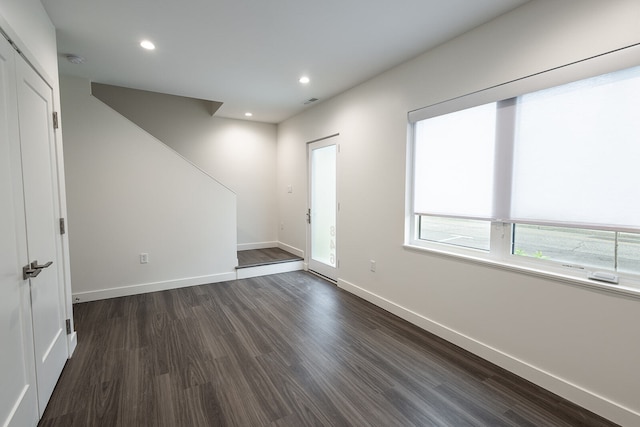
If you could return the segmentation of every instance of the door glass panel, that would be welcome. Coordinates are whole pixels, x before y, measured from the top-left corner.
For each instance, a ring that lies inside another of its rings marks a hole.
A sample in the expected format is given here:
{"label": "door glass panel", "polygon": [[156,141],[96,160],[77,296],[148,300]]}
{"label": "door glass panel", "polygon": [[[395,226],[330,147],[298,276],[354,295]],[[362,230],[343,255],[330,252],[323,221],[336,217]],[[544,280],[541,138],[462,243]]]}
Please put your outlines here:
{"label": "door glass panel", "polygon": [[312,150],[312,158],[311,195],[312,199],[311,218],[311,259],[333,267],[336,265],[336,146],[332,145]]}

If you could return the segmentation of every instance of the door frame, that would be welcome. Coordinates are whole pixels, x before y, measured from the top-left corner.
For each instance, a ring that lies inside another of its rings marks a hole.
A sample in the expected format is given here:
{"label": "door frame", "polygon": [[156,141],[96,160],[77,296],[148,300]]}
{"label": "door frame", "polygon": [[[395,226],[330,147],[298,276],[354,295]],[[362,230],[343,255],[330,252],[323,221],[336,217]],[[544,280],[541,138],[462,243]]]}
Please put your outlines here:
{"label": "door frame", "polygon": [[[71,357],[77,345],[77,336],[74,325],[72,299],[70,259],[68,235],[69,228],[67,211],[62,132],[61,124],[53,133],[53,148],[55,159],[55,175],[57,179],[54,184],[57,190],[59,218],[65,218],[66,233],[59,236],[57,244],[61,256],[59,266],[59,274],[64,293],[64,307],[66,318],[70,320],[71,334],[67,335],[68,358]],[[59,89],[58,74],[50,75],[46,68],[42,63],[42,55],[36,55],[25,45],[21,37],[4,17],[0,15],[0,37],[7,39],[17,52],[52,90],[53,101],[52,105],[53,111],[58,112],[59,123],[61,123],[60,110],[61,110]]]}
{"label": "door frame", "polygon": [[47,403],[60,376],[69,352],[65,321],[67,317],[62,260],[62,235],[58,226],[60,216],[60,197],[54,124],[53,89],[27,62],[16,56],[15,67],[16,71],[17,101],[20,135],[19,141],[21,156],[22,177],[21,183],[24,199],[27,248],[27,259],[21,260],[26,265],[36,261],[47,266],[38,277],[27,278],[31,294],[31,312],[36,363],[36,379],[40,416],[42,416]]}
{"label": "door frame", "polygon": [[338,212],[339,214],[339,201],[338,180],[337,182],[339,162],[338,162],[340,147],[339,132],[325,137],[310,141],[306,143],[307,169],[307,214],[312,207],[312,183],[311,174],[312,170],[311,155],[312,148],[314,144],[322,145],[319,147],[335,145],[336,149],[336,226],[336,250],[335,248],[336,260],[335,267],[320,265],[319,268],[312,268],[312,249],[311,224],[307,217],[306,226],[306,258],[305,262],[309,271],[316,273],[336,283],[337,281],[339,266],[339,221]]}
{"label": "door frame", "polygon": [[[60,126],[53,128],[53,112],[60,112],[60,100],[57,70],[51,70],[51,75],[41,61],[47,59],[42,55],[33,53],[23,42],[20,36],[2,16],[0,16],[0,38],[8,40],[14,51],[16,61],[19,57],[45,84],[51,91],[51,110],[48,118],[52,137],[50,141],[50,156],[52,171],[51,183],[56,201],[56,208],[52,220],[57,224],[60,219],[68,219],[67,211],[62,138],[62,130]],[[58,263],[57,277],[60,300],[60,309],[64,317],[68,322],[65,329],[70,329],[71,333],[66,335],[63,340],[67,358],[71,357],[77,345],[77,337],[73,322],[73,312],[70,276],[69,245],[67,233],[56,234],[55,245],[56,256]],[[28,262],[26,235],[26,229],[24,225],[24,203],[20,207],[16,207],[16,236],[18,243],[16,258],[16,269],[18,276],[22,279],[22,266]],[[16,147],[16,141],[11,141],[12,151],[12,185],[17,198],[21,201],[23,195],[20,147]],[[33,408],[36,413],[36,421],[46,406],[46,402],[42,403],[35,402]],[[30,280],[21,280],[26,290],[29,286]],[[29,323],[31,326],[31,315],[29,315]]]}

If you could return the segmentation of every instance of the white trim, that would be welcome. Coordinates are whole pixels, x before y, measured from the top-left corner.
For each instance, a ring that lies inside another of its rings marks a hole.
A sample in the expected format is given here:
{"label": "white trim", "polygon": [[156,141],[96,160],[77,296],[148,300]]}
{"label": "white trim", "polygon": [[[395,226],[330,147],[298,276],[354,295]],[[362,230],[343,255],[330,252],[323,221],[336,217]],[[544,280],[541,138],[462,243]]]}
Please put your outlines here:
{"label": "white trim", "polygon": [[622,425],[640,425],[640,414],[632,410],[607,399],[555,375],[461,333],[455,330],[397,304],[387,299],[342,279],[338,279],[338,287],[339,287],[368,301],[415,325],[471,352],[562,397],[604,417]]}
{"label": "white trim", "polygon": [[236,279],[236,271],[203,276],[148,283],[129,285],[93,291],[73,293],[73,299],[74,303],[92,301],[140,294],[200,285],[228,281],[232,281]]}
{"label": "white trim", "polygon": [[67,336],[68,356],[68,358],[71,358],[77,346],[77,335],[76,331],[74,331],[69,335]]}
{"label": "white trim", "polygon": [[282,242],[277,242],[277,247],[288,252],[303,258],[305,257],[305,251],[286,244]]}
{"label": "white trim", "polygon": [[237,247],[237,251],[251,250],[260,249],[264,249],[268,248],[279,247],[279,242],[275,241],[270,241],[268,242],[260,242],[248,243],[238,244]]}
{"label": "white trim", "polygon": [[304,266],[302,261],[294,261],[292,262],[284,262],[273,264],[263,265],[252,267],[240,268],[236,270],[237,274],[237,279],[245,279],[249,278],[282,273],[302,270]]}
{"label": "white trim", "polygon": [[5,34],[7,38],[17,46],[20,51],[19,53],[36,72],[47,84],[51,88],[55,88],[55,79],[48,74],[45,68],[34,54],[30,50],[14,30],[6,19],[0,14],[0,32]]}
{"label": "white trim", "polygon": [[497,260],[480,257],[481,255],[476,256],[464,254],[462,250],[471,253],[472,249],[462,248],[456,248],[456,252],[419,246],[412,244],[406,244],[402,246],[408,250],[429,253],[437,256],[452,257],[462,261],[478,264],[509,271],[512,271],[537,277],[542,277],[554,280],[561,283],[588,288],[599,291],[613,293],[629,297],[640,299],[640,289],[623,285],[611,284],[603,282],[587,279],[586,276],[587,271],[583,272],[585,278],[567,274],[559,273],[549,269],[537,268],[508,262],[504,260]]}

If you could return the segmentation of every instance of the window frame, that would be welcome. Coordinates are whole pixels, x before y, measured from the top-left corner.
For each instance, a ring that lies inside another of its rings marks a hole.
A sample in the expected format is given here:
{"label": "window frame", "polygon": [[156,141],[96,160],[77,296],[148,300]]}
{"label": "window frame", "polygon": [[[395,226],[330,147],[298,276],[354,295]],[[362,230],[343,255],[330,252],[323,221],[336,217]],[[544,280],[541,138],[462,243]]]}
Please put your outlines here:
{"label": "window frame", "polygon": [[[541,259],[513,254],[513,229],[518,223],[505,222],[499,218],[491,219],[490,234],[490,247],[489,251],[423,240],[419,238],[420,214],[416,213],[413,206],[415,163],[415,134],[416,122],[433,117],[493,102],[503,102],[524,94],[639,65],[636,55],[640,54],[640,43],[624,48],[517,79],[463,96],[408,112],[406,212],[404,248],[411,250],[424,251],[435,255],[458,258],[468,261],[550,278],[571,283],[640,297],[640,275],[592,267],[585,265],[564,263],[550,259]],[[606,283],[587,278],[588,272],[605,271],[618,275],[619,284]],[[560,224],[548,224],[562,227]],[[616,231],[629,232],[621,229]]]}
{"label": "window frame", "polygon": [[[486,251],[465,247],[422,240],[418,238],[419,214],[416,214],[411,222],[410,232],[412,237],[407,239],[403,245],[405,249],[459,260],[535,276],[548,278],[558,281],[634,296],[640,298],[640,275],[605,269],[594,268],[576,263],[570,264],[551,259],[540,259],[533,257],[522,256],[512,253],[513,235],[513,226],[519,224],[491,221],[490,251]],[[588,274],[596,271],[603,271],[615,274],[620,278],[618,285],[587,278]]]}
{"label": "window frame", "polygon": [[[637,291],[640,292],[640,273],[636,274],[615,269],[601,268],[577,262],[576,263],[550,259],[542,259],[534,257],[524,256],[511,253],[510,257],[516,260],[517,264],[526,265],[537,268],[545,268],[560,274],[573,274],[580,278],[585,277],[590,272],[605,272],[615,274],[619,279],[619,284],[626,285],[632,288],[638,288]],[[513,245],[513,231],[515,226],[520,225],[528,225],[521,223],[506,223],[510,229],[510,240]],[[597,229],[580,228],[583,230],[595,230]],[[612,286],[620,286],[615,284],[609,284]],[[617,232],[628,233],[625,231],[619,231]],[[592,279],[586,279],[600,283]],[[568,228],[559,226],[559,228]],[[612,232],[617,230],[608,230]]]}

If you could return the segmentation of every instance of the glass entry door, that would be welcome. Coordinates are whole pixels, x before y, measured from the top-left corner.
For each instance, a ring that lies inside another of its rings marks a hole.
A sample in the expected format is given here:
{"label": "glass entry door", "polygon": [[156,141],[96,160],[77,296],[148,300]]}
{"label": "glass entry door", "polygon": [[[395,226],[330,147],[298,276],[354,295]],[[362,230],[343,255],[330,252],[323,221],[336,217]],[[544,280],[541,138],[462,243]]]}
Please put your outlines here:
{"label": "glass entry door", "polygon": [[336,163],[337,147],[336,143],[337,137],[332,137],[308,144],[309,159],[309,209],[307,215],[309,230],[309,269],[325,276],[333,280],[337,280],[337,232]]}

